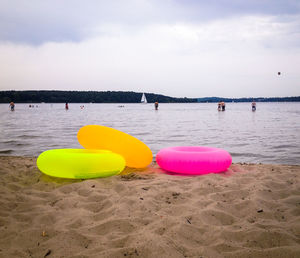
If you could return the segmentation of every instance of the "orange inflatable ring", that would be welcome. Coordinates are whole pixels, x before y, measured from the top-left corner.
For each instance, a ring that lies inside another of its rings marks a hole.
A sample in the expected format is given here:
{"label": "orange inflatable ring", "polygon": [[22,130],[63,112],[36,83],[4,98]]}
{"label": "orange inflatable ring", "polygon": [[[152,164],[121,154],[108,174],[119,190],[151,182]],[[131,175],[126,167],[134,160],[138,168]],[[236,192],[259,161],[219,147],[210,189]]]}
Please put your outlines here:
{"label": "orange inflatable ring", "polygon": [[141,141],[134,137],[130,135],[110,127],[103,126],[97,125],[88,125],[81,128],[78,132],[77,137],[79,142],[84,148],[89,149],[106,149],[123,156],[126,162],[126,166],[134,168],[143,168],[148,166],[152,161],[152,153],[149,147]]}

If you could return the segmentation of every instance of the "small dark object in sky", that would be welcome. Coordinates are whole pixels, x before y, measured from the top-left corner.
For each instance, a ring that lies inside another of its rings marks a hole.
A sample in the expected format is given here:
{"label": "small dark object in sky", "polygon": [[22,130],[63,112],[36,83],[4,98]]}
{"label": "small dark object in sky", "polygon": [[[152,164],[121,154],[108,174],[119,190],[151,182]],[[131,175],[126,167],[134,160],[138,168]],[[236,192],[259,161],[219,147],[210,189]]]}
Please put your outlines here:
{"label": "small dark object in sky", "polygon": [[281,75],[281,72],[278,72],[278,75]]}

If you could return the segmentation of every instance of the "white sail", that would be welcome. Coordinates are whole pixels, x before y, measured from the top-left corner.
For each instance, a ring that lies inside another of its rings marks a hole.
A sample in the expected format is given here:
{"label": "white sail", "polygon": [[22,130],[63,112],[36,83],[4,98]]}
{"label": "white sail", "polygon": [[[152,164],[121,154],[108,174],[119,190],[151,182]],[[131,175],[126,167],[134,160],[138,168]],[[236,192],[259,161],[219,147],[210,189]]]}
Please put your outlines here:
{"label": "white sail", "polygon": [[141,99],[141,103],[147,103],[147,100],[145,95],[144,92]]}

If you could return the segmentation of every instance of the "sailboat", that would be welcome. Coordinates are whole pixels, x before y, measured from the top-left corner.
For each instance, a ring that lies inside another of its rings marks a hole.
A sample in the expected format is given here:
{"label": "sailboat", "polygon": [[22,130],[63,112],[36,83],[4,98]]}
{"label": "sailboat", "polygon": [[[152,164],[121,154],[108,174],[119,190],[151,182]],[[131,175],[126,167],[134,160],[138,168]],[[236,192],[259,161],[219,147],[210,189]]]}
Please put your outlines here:
{"label": "sailboat", "polygon": [[145,95],[144,92],[141,99],[141,103],[147,104],[145,103],[147,103],[147,100]]}

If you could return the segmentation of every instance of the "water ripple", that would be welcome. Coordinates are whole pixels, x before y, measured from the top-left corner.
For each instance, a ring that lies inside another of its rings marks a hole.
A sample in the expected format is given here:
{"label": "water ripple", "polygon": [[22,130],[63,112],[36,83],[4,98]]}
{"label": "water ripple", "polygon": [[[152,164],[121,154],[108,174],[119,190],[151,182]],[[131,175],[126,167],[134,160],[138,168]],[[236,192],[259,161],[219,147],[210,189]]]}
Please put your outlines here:
{"label": "water ripple", "polygon": [[16,104],[16,112],[10,112],[7,108],[7,104],[0,104],[0,153],[4,155],[37,155],[45,150],[53,148],[81,148],[77,140],[77,133],[81,126],[92,124],[98,124],[115,128],[121,130],[138,138],[147,144],[155,155],[161,149],[165,147],[185,145],[190,146],[201,145],[222,148],[227,150],[231,153],[234,162],[265,162],[289,164],[300,164],[300,139],[299,135],[300,127],[300,103],[258,103],[256,112],[252,113],[250,103],[228,103],[226,112],[218,112],[214,103],[166,104],[160,103],[158,112],[154,110],[153,105],[127,104],[125,109],[118,108],[116,104],[85,104],[85,110],[80,110],[80,104],[70,104],[68,111],[64,110],[64,104],[39,104],[39,108],[35,110],[29,109],[27,104]]}
{"label": "water ripple", "polygon": [[0,154],[9,154],[13,153],[13,150],[0,150]]}

